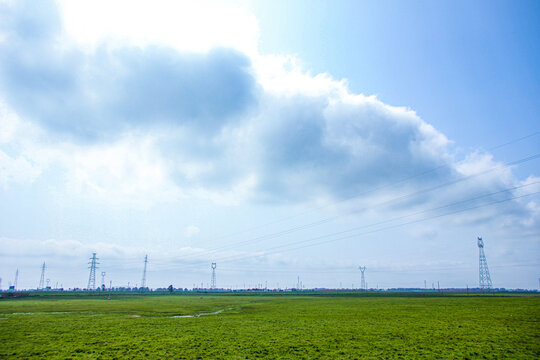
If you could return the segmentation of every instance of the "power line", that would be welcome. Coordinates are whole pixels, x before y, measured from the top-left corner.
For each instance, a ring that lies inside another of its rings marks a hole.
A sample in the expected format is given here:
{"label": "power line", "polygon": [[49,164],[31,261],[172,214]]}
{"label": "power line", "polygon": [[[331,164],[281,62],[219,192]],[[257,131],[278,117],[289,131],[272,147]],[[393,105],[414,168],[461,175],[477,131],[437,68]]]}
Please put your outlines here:
{"label": "power line", "polygon": [[[254,230],[263,227],[288,220],[322,209],[339,204],[382,189],[400,184],[408,181],[437,171],[453,163],[449,161],[447,161],[436,167],[414,175],[406,177],[389,184],[381,185],[355,195],[332,203],[319,206],[292,216],[285,217],[239,231],[218,237],[217,239],[225,238]],[[532,133],[486,149],[486,151],[492,151],[524,140],[536,136],[540,134],[540,130]],[[462,160],[455,162],[456,165],[466,161],[466,159],[462,159]]]}
{"label": "power line", "polygon": [[[404,195],[376,205],[374,207],[385,205],[389,203],[398,201],[404,198],[410,197],[438,189],[442,187],[452,185],[458,182],[464,181],[476,176],[484,174],[487,172],[496,170],[505,166],[507,167],[536,159],[540,157],[540,153],[500,165],[499,165],[485,171],[471,175],[430,188]],[[324,219],[311,223],[287,229],[274,233],[261,236],[251,239],[223,246],[210,250],[201,249],[201,256],[203,251],[207,254],[221,249],[230,248],[264,239],[268,239],[288,234],[314,226],[328,222],[345,215],[341,215],[335,217]],[[537,183],[532,183],[504,190],[494,193],[488,194],[432,209],[426,210],[392,219],[387,220],[374,224],[367,225],[361,227],[369,227],[411,216],[458,204],[482,198],[506,191],[532,185]],[[492,148],[492,149],[499,148],[536,135],[540,134],[540,132],[537,132],[505,143]],[[341,233],[354,231],[356,228],[341,232],[325,235],[321,237],[334,236]],[[408,178],[407,179],[414,178],[436,170],[436,168]],[[391,185],[385,185],[371,190],[373,191]],[[188,258],[197,256],[195,255],[188,255]],[[287,244],[282,246],[289,246],[292,244]],[[352,213],[358,213],[358,210]],[[318,209],[325,207],[325,206],[317,208]],[[486,205],[494,204],[492,203]]]}
{"label": "power line", "polygon": [[[426,189],[404,195],[370,206],[369,210],[376,208],[393,203],[393,202],[432,191],[482,175],[500,168],[503,166],[510,166],[533,160],[540,158],[540,153],[530,156],[506,163],[506,164],[494,167],[481,172],[477,173],[455,180]],[[210,253],[214,253],[219,250],[227,249],[262,241],[260,240],[270,239],[285,235],[328,222],[345,215],[340,215],[321,220],[311,223],[287,229],[281,231],[226,245],[205,251],[206,254]],[[401,216],[390,220],[386,220],[375,224],[380,224],[423,213],[444,208],[479,199],[533,185],[539,182],[534,182],[525,185],[517,186],[488,194],[442,206],[435,208],[418,212],[413,214]],[[354,211],[353,213],[360,213],[363,209]],[[345,230],[348,232],[353,230]],[[192,254],[191,258],[195,257]]]}
{"label": "power line", "polygon": [[[354,268],[354,265],[346,267],[317,269],[309,268],[300,268],[296,267],[292,269],[274,269],[255,267],[225,267],[220,270],[226,272],[257,273],[255,272],[276,273],[298,273],[296,272],[315,274],[321,274],[332,273],[341,274],[345,273],[350,274],[352,268]],[[459,270],[469,270],[474,269],[474,265],[466,266],[456,266],[454,265],[450,267],[437,267],[433,268],[429,267],[425,267],[420,269],[416,268],[404,268],[402,267],[390,269],[370,269],[370,272],[375,273],[393,273],[400,272],[404,273],[417,272],[424,272],[429,271],[433,272]],[[540,263],[531,263],[525,264],[521,264],[502,264],[491,267],[498,268],[532,267],[539,267]]]}
{"label": "power line", "polygon": [[[421,219],[398,224],[377,229],[361,233],[349,235],[333,239],[318,242],[297,247],[284,250],[272,251],[266,251],[268,250],[275,250],[288,247],[289,246],[309,242],[334,235],[336,234],[329,234],[288,244],[267,249],[264,253],[256,256],[264,256],[276,253],[295,250],[337,241],[359,236],[366,235],[382,231],[400,227],[412,224],[434,219],[452,215],[488,206],[494,205],[513,200],[533,195],[540,194],[540,191],[497,201],[451,212]],[[228,261],[235,261],[244,259],[249,257],[253,257],[253,255],[249,255],[248,257],[231,258],[219,259],[224,262]]]}
{"label": "power line", "polygon": [[507,142],[487,149],[486,151],[492,151],[518,142],[523,140],[526,139],[536,136],[540,134],[540,131],[538,131],[530,134]]}
{"label": "power line", "polygon": [[[408,198],[419,195],[461,182],[471,179],[478,176],[483,175],[492,171],[534,160],[540,158],[540,153],[532,155],[513,161],[508,162],[477,173],[462,177],[436,186],[400,196],[371,206],[369,209],[380,207],[386,205]],[[219,250],[228,249],[261,241],[262,240],[274,238],[285,235],[305,229],[323,224],[344,216],[348,216],[352,214],[358,213],[366,209],[361,209],[353,212],[324,219],[314,222],[294,227],[277,232],[260,236],[246,240],[221,246],[210,250],[201,250],[202,253],[209,254],[214,253]],[[188,256],[187,259],[196,257],[194,255]],[[523,138],[531,137],[536,134],[533,134]],[[531,184],[527,184],[523,186],[533,185]],[[513,187],[516,189],[520,187]]]}
{"label": "power line", "polygon": [[[394,221],[439,209],[453,206],[457,204],[475,200],[481,197],[476,197],[471,199],[417,212],[412,214],[405,215],[375,223],[362,226],[334,233],[327,234],[312,238],[273,247],[264,250],[262,254],[254,255],[253,254],[221,258],[220,261],[227,262],[242,260],[256,256],[266,256],[272,254],[285,252],[342,240],[383,231],[425,221],[452,215],[469,211],[484,207],[495,205],[517,199],[535,195],[540,193],[540,191],[495,201],[488,203],[470,207],[428,217],[384,227],[372,230],[313,243],[313,241],[344,234],[349,232],[358,230],[363,228],[367,228]],[[536,182],[480,196],[484,197],[510,190],[533,185],[540,182]],[[199,264],[185,265],[181,268],[199,267]],[[287,249],[287,247],[304,244],[296,247]]]}
{"label": "power line", "polygon": [[[397,202],[415,196],[420,195],[471,179],[488,173],[496,170],[515,165],[534,160],[540,158],[540,153],[533,155],[493,167],[489,169],[473,174],[469,175],[450,181],[428,188],[403,195],[394,198],[374,205],[370,205],[369,210],[377,208]],[[327,218],[303,225],[293,227],[277,232],[268,234],[245,240],[217,247],[206,251],[206,253],[214,253],[220,250],[228,249],[244,245],[285,235],[312,227],[324,224],[345,216],[358,213],[367,209],[363,208],[349,213]]]}

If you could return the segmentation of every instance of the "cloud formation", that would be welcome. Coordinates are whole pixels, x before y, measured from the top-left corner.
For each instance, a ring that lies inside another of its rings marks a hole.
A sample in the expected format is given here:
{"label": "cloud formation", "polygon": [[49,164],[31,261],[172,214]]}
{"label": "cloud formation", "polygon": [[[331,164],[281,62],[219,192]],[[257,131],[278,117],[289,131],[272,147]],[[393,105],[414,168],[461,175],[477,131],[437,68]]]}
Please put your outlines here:
{"label": "cloud formation", "polygon": [[[61,15],[54,3],[44,2],[38,11],[28,11],[28,3],[3,3],[0,51],[0,96],[7,107],[27,123],[42,130],[33,140],[38,144],[15,147],[16,139],[4,142],[12,153],[0,152],[0,163],[6,171],[0,180],[4,185],[18,177],[22,181],[32,181],[40,173],[30,164],[37,163],[37,170],[49,166],[35,153],[48,148],[66,170],[65,184],[107,194],[104,198],[123,195],[136,197],[142,194],[158,202],[170,196],[174,202],[181,197],[209,198],[218,203],[267,202],[298,203],[321,200],[342,200],[374,188],[389,186],[377,195],[383,198],[408,190],[462,178],[498,164],[487,154],[471,154],[460,162],[455,159],[451,142],[440,132],[410,109],[387,105],[375,97],[350,93],[346,81],[336,81],[326,74],[312,75],[298,67],[293,57],[247,54],[232,48],[220,47],[200,52],[192,52],[161,44],[137,46],[120,42],[101,42],[89,51],[67,38]],[[508,168],[497,171],[437,195],[438,199],[464,198],[480,189],[493,190],[502,189],[519,183]],[[423,197],[413,199],[406,206],[432,201],[433,193],[426,193]],[[167,189],[165,197],[159,195],[160,189]],[[416,176],[428,172],[429,176]]]}
{"label": "cloud formation", "polygon": [[255,101],[254,79],[250,73],[250,60],[244,55],[232,49],[215,49],[204,54],[180,53],[170,48],[158,47],[139,48],[127,47],[112,49],[103,46],[89,54],[73,46],[64,46],[58,16],[54,8],[44,7],[40,13],[27,12],[24,6],[18,4],[5,10],[10,21],[6,22],[2,29],[4,41],[0,45],[0,81],[3,96],[12,109],[22,116],[40,124],[50,130],[64,134],[92,140],[113,136],[138,126],[163,125],[194,127],[199,131],[216,132],[234,116],[238,116]]}

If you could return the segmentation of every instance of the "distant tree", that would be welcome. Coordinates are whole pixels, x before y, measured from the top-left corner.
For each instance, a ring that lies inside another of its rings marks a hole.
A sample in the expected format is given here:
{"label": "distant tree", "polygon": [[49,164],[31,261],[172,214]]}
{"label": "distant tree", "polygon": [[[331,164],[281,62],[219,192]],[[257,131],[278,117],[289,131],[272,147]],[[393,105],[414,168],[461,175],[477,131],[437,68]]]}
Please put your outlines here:
{"label": "distant tree", "polygon": [[174,285],[170,285],[168,286],[168,290],[171,294],[172,293],[174,289],[173,286]]}

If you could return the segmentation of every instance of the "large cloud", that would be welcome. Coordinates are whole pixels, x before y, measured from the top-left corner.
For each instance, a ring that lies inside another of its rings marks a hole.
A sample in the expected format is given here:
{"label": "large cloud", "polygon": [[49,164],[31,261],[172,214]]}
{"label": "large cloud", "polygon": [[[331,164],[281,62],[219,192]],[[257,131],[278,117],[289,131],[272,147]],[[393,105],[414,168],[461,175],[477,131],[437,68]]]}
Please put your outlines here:
{"label": "large cloud", "polygon": [[[299,68],[291,57],[247,55],[233,49],[219,48],[200,53],[182,51],[162,45],[137,47],[104,42],[87,52],[65,38],[57,8],[45,2],[39,11],[29,11],[25,3],[3,4],[4,17],[0,47],[0,76],[1,96],[7,107],[26,121],[44,129],[46,135],[35,138],[34,154],[41,148],[59,148],[59,135],[67,135],[69,145],[61,144],[72,154],[62,155],[62,163],[68,170],[66,183],[85,182],[90,188],[102,190],[107,194],[120,193],[121,184],[133,184],[131,195],[158,189],[149,185],[152,171],[158,171],[160,183],[175,184],[179,191],[166,191],[236,203],[244,201],[300,202],[321,199],[344,199],[376,187],[389,186],[381,196],[386,198],[402,191],[469,176],[472,170],[497,166],[489,155],[476,154],[458,163],[454,158],[450,140],[409,109],[387,105],[375,98],[351,93],[345,81],[337,81],[324,74],[313,76]],[[498,190],[520,183],[506,167],[466,186],[436,194],[438,199],[465,198],[479,189]],[[25,158],[15,152],[11,158],[5,154],[0,159],[6,168],[28,168]],[[409,200],[408,205],[430,201],[433,192]],[[25,170],[22,178],[33,179],[36,175]],[[26,149],[24,155],[32,160],[32,151]],[[425,177],[415,176],[439,168]],[[155,196],[157,202],[164,196]]]}
{"label": "large cloud", "polygon": [[4,16],[11,20],[5,22],[2,30],[3,40],[0,46],[0,81],[3,96],[12,108],[21,115],[39,123],[51,130],[65,134],[92,139],[113,135],[135,126],[165,124],[194,127],[199,131],[215,132],[234,116],[246,110],[255,100],[254,80],[249,71],[251,61],[244,55],[232,49],[216,49],[204,54],[180,53],[169,48],[159,47],[140,48],[126,47],[111,49],[104,46],[89,54],[73,46],[65,46],[55,8],[46,7],[36,14],[18,3],[13,8],[4,6]]}

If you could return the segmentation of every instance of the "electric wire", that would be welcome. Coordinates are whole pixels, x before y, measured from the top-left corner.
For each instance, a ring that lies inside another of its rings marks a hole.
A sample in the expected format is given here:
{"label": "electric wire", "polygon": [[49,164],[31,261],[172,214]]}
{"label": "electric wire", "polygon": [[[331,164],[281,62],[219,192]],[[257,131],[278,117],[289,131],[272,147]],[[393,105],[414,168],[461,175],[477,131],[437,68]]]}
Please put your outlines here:
{"label": "electric wire", "polygon": [[[378,232],[438,218],[452,215],[488,206],[495,205],[513,200],[535,195],[540,193],[539,191],[494,201],[487,203],[436,215],[372,230],[313,243],[315,241],[338,235],[342,235],[349,232],[371,227],[417,215],[465,203],[502,193],[538,184],[540,181],[530,183],[479,196],[472,198],[417,212],[400,216],[375,223],[369,224],[338,232],[323,235],[265,249],[262,253],[218,258],[219,263],[227,262],[238,261],[255,257],[260,257],[309,247],[342,240]],[[200,262],[192,264],[184,264],[180,267],[184,269],[196,267],[200,267]],[[306,244],[292,248],[287,247],[303,244]],[[172,264],[168,263],[170,269]]]}
{"label": "electric wire", "polygon": [[[191,254],[182,260],[189,260],[190,257],[194,258],[204,254],[214,253],[219,250],[231,248],[263,240],[277,237],[285,235],[311,227],[321,225],[329,222],[341,217],[361,212],[362,209],[349,213],[327,218],[310,223],[294,227],[277,232],[260,236],[239,242],[222,246],[209,250],[200,249],[200,254]],[[386,184],[369,190],[356,195],[352,197],[318,207],[290,217],[283,218],[231,234],[217,237],[219,239],[228,237],[235,234],[244,233],[262,227],[294,218],[324,208],[348,201],[369,193],[405,182],[415,178],[423,176],[436,171],[449,165],[452,162],[447,162],[435,168],[402,179],[390,184]],[[503,167],[507,167],[533,160],[540,157],[540,153],[497,166],[482,172],[474,174],[426,189],[391,199],[383,203],[375,204],[375,207],[383,206],[400,200],[444,187],[452,185]],[[494,193],[488,194],[435,208],[422,211],[379,222],[375,224],[371,224],[330,234],[323,235],[323,237],[333,236],[353,231],[359,228],[371,227],[405,218],[427,212],[455,205],[459,203],[463,203],[494,195],[502,192],[514,190],[523,186],[519,186]],[[527,135],[487,149],[486,151],[492,151],[538,135],[540,131],[538,131]],[[165,264],[168,263],[167,258],[153,260],[153,268],[161,263]],[[138,260],[134,260],[126,262],[138,263]],[[222,259],[218,261],[229,261],[226,259]],[[454,163],[459,164],[464,160]],[[284,246],[290,246],[291,244],[281,245]],[[525,187],[534,184],[526,184]],[[508,201],[514,198],[503,200]],[[486,206],[494,203],[492,203],[481,206]]]}
{"label": "electric wire", "polygon": [[[479,176],[498,170],[530,161],[540,158],[540,153],[536,154],[495,166],[486,170],[462,177],[428,188],[406,194],[375,204],[369,206],[370,210],[384,206],[409,198],[420,195],[449,186],[472,179]],[[205,254],[211,254],[221,250],[235,248],[241,246],[279,237],[312,227],[322,225],[340,218],[368,210],[368,208],[361,208],[354,211],[319,220],[317,221],[302,225],[293,227],[273,233],[268,234],[237,242],[216,247],[205,251]]]}
{"label": "electric wire", "polygon": [[[497,201],[451,212],[421,219],[398,224],[377,229],[368,231],[362,233],[354,234],[309,244],[283,250],[284,247],[313,241],[321,238],[328,237],[329,235],[308,239],[280,246],[278,246],[265,250],[263,254],[256,255],[259,257],[287,251],[297,250],[327,243],[334,242],[355,237],[366,235],[382,231],[396,228],[425,221],[456,214],[488,206],[494,205],[529,196],[540,194],[540,191],[531,193]],[[252,257],[253,255],[247,257],[218,259],[219,262],[235,261],[241,260]],[[278,250],[269,252],[268,250]]]}
{"label": "electric wire", "polygon": [[[409,176],[388,184],[381,185],[347,198],[327,204],[316,207],[294,215],[281,218],[239,231],[217,237],[216,239],[221,239],[244,233],[264,227],[299,217],[312,212],[349,201],[374,192],[383,189],[403,183],[407,182],[410,180],[435,172],[452,164],[457,165],[467,160],[463,159],[454,163],[450,161],[447,161],[436,167],[414,175]],[[489,148],[484,151],[488,152],[499,149],[516,143],[535,136],[540,135],[540,130],[526,135]]]}

